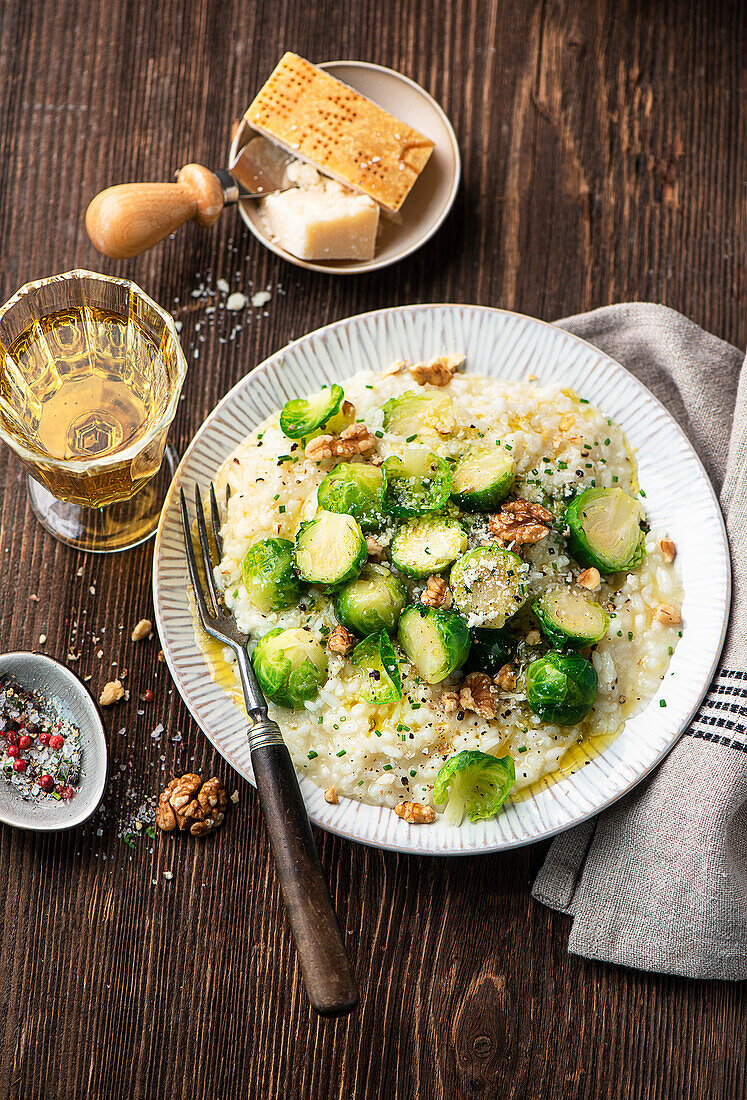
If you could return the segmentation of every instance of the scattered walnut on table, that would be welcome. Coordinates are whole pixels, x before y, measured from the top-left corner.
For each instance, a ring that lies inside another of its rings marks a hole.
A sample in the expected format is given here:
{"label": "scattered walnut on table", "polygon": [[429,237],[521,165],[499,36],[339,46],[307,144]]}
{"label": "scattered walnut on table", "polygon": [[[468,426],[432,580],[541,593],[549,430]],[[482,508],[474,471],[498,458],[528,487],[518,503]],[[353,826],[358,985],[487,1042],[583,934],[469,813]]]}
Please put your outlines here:
{"label": "scattered walnut on table", "polygon": [[409,369],[415,381],[420,385],[430,384],[437,387],[447,386],[456,372],[465,362],[465,355],[459,354],[438,356],[426,363],[420,363],[413,365]]}
{"label": "scattered walnut on table", "polygon": [[601,576],[599,571],[594,567],[589,567],[581,572],[577,578],[577,584],[585,589],[592,590],[599,586],[601,582]]}
{"label": "scattered walnut on table", "polygon": [[327,641],[327,648],[332,652],[344,656],[351,653],[356,643],[356,639],[354,635],[342,625],[338,625],[332,630]]}
{"label": "scattered walnut on table", "polygon": [[305,449],[306,457],[318,462],[330,459],[347,459],[359,454],[366,454],[374,449],[376,445],[376,439],[363,423],[355,423],[344,429],[340,435],[321,435],[310,440],[307,444]]}
{"label": "scattered walnut on table", "polygon": [[678,611],[670,604],[658,604],[653,613],[653,618],[662,625],[671,626],[677,625],[681,623],[681,617]]}
{"label": "scattered walnut on table", "polygon": [[553,518],[552,513],[543,506],[520,498],[503,504],[499,513],[492,514],[489,518],[489,528],[500,542],[518,545],[538,543],[549,534],[549,528]]}
{"label": "scattered walnut on table", "polygon": [[199,774],[188,773],[180,777],[174,777],[160,795],[156,813],[156,826],[167,833],[174,830],[187,831],[196,836],[205,835],[223,822],[228,804],[228,796],[220,780],[214,777],[203,782]]}
{"label": "scattered walnut on table", "polygon": [[438,575],[431,575],[427,581],[426,587],[423,591],[420,597],[420,601],[423,605],[435,608],[449,607],[451,603],[451,594],[445,579]]}
{"label": "scattered walnut on table", "polygon": [[417,802],[408,801],[400,803],[394,808],[395,814],[403,820],[411,824],[426,824],[433,823],[436,819],[436,813],[434,809]]}
{"label": "scattered walnut on table", "polygon": [[105,684],[100,695],[99,700],[100,705],[105,706],[113,705],[125,697],[126,692],[120,680],[116,679]]}
{"label": "scattered walnut on table", "polygon": [[136,642],[145,639],[150,635],[152,628],[151,620],[146,619],[140,619],[134,628],[131,635],[131,639]]}

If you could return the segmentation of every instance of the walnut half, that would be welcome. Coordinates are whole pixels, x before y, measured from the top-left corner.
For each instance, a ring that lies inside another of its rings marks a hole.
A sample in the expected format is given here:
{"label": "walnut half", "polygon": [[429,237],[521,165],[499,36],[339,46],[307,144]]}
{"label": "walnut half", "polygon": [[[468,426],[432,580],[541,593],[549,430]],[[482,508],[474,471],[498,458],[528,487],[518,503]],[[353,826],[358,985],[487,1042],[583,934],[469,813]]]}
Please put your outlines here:
{"label": "walnut half", "polygon": [[363,423],[355,423],[344,429],[340,435],[321,435],[310,440],[305,449],[306,457],[317,462],[330,459],[347,459],[359,454],[364,455],[372,451],[376,445],[376,439]]}
{"label": "walnut half", "polygon": [[156,826],[167,833],[176,829],[187,831],[196,836],[202,836],[216,828],[223,822],[228,804],[228,796],[220,780],[216,776],[203,782],[199,774],[188,773],[180,777],[174,777],[160,795],[156,813]]}
{"label": "walnut half", "polygon": [[549,527],[553,518],[552,513],[541,505],[524,499],[518,499],[503,504],[499,513],[489,516],[489,528],[500,542],[519,545],[539,542],[549,534]]}

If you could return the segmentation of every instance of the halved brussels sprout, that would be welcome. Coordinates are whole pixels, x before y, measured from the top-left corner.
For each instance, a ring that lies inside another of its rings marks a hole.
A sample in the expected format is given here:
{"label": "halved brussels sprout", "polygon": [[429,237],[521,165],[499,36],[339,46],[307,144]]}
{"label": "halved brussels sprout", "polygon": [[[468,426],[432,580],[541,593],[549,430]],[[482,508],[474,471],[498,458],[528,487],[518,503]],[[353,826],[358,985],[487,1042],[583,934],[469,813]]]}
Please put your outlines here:
{"label": "halved brussels sprout", "polygon": [[385,431],[407,438],[415,435],[444,434],[443,428],[451,429],[454,423],[454,407],[452,399],[445,393],[434,391],[408,392],[388,400],[383,407]]}
{"label": "halved brussels sprout", "polygon": [[294,544],[288,540],[279,538],[266,538],[254,543],[246,553],[242,566],[242,575],[249,599],[254,607],[264,614],[284,610],[296,604],[300,597],[301,585],[294,571]]}
{"label": "halved brussels sprout", "polygon": [[390,557],[395,567],[408,576],[419,578],[440,572],[467,549],[468,541],[466,533],[458,520],[444,516],[427,516],[413,519],[398,528],[390,545]]}
{"label": "halved brussels sprout", "polygon": [[601,573],[608,574],[638,567],[645,555],[645,533],[640,529],[644,514],[640,503],[619,488],[589,488],[573,500],[566,511],[565,520],[569,529],[568,544],[572,555],[582,565],[596,567]]}
{"label": "halved brussels sprout", "polygon": [[339,463],[320,483],[317,493],[318,508],[332,512],[347,513],[354,516],[364,530],[374,530],[382,525],[383,497],[383,476],[380,468],[366,464]]}
{"label": "halved brussels sprout", "polygon": [[375,705],[379,705],[398,701],[402,696],[401,680],[395,652],[387,632],[383,630],[366,638],[356,646],[350,658],[353,665],[361,671],[363,681],[362,694],[367,701]]}
{"label": "halved brussels sprout", "polygon": [[455,826],[461,824],[466,811],[470,823],[495,816],[505,801],[515,782],[515,763],[510,755],[499,758],[478,750],[464,750],[446,760],[435,780],[433,797],[436,804],[447,803],[443,820]]}
{"label": "halved brussels sprout", "polygon": [[515,655],[516,644],[514,639],[508,630],[485,628],[479,628],[471,631],[471,646],[467,663],[465,667],[472,671],[481,671],[493,676],[505,665],[511,662]]}
{"label": "halved brussels sprout", "polygon": [[301,628],[275,628],[263,636],[256,645],[251,658],[253,668],[262,689],[267,697],[279,705],[291,708],[299,708],[308,700],[315,698],[327,674],[327,657],[323,647],[308,630]]}
{"label": "halved brussels sprout", "polygon": [[495,510],[509,493],[515,478],[515,463],[505,450],[496,446],[492,448],[471,448],[457,463],[452,473],[452,498],[458,506],[469,512],[489,512]]}
{"label": "halved brussels sprout", "polygon": [[450,581],[454,602],[459,611],[472,620],[472,625],[484,627],[501,628],[509,618],[515,614],[525,602],[529,593],[527,576],[529,568],[518,555],[501,547],[492,545],[478,547],[464,554],[452,567]]}
{"label": "halved brussels sprout", "polygon": [[364,636],[384,630],[393,634],[407,599],[407,593],[401,582],[385,566],[369,564],[364,566],[359,576],[337,591],[334,597],[334,609],[339,622],[354,633]]}
{"label": "halved brussels sprout", "polygon": [[310,395],[306,398],[289,399],[281,411],[279,423],[282,431],[289,438],[298,439],[309,435],[324,424],[339,411],[344,395],[343,388],[334,383],[331,387],[324,387],[318,392]]}
{"label": "halved brussels sprout", "polygon": [[398,640],[407,657],[416,668],[421,678],[430,684],[437,684],[463,665],[468,655],[470,643],[469,630],[463,618],[454,611],[420,606],[409,606],[403,613],[399,621]]}
{"label": "halved brussels sprout", "polygon": [[546,589],[532,604],[532,609],[537,617],[543,632],[555,646],[573,645],[589,645],[596,644],[606,635],[609,625],[609,618],[600,604],[584,596],[564,584]]}
{"label": "halved brussels sprout", "polygon": [[367,545],[359,524],[351,515],[320,510],[313,519],[300,526],[296,535],[295,556],[297,570],[302,578],[311,583],[332,586],[345,583],[357,576],[367,558]]}
{"label": "halved brussels sprout", "polygon": [[401,458],[394,456],[386,459],[382,466],[384,507],[387,512],[401,518],[406,518],[439,511],[447,501],[451,490],[451,472],[447,462],[434,454],[420,450],[410,450]]}
{"label": "halved brussels sprout", "polygon": [[526,671],[525,681],[527,700],[533,712],[544,721],[554,725],[574,725],[583,720],[593,705],[598,687],[597,673],[592,663],[579,655],[568,655],[553,651],[529,665]]}

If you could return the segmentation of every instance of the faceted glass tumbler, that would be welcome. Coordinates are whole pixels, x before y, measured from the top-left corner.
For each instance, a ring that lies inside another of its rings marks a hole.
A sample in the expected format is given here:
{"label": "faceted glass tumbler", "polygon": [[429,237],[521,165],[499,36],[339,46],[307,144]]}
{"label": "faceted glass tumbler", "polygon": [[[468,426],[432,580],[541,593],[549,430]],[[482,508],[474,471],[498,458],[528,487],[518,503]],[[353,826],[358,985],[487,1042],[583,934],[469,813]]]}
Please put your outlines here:
{"label": "faceted glass tumbler", "polygon": [[67,273],[26,284],[0,310],[0,435],[27,469],[30,503],[40,523],[58,539],[77,548],[95,552],[106,552],[133,547],[151,536],[157,527],[161,506],[175,468],[175,452],[165,444],[176,411],[187,367],[172,318],[131,281],[76,269]]}

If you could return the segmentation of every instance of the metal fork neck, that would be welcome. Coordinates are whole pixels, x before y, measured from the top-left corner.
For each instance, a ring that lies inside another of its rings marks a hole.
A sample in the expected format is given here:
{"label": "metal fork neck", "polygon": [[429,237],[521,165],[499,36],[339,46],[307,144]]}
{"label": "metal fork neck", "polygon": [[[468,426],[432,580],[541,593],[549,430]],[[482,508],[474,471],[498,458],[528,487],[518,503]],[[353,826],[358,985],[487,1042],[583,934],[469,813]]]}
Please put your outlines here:
{"label": "metal fork neck", "polygon": [[268,717],[266,702],[257,683],[245,647],[237,647],[237,662],[248,715],[251,723],[248,730],[248,737],[251,751],[267,745],[281,745],[283,741],[278,725]]}

